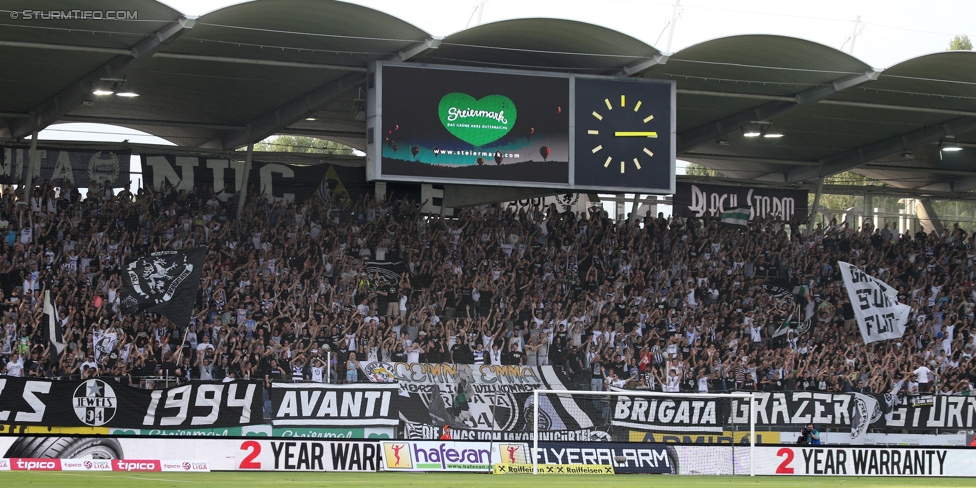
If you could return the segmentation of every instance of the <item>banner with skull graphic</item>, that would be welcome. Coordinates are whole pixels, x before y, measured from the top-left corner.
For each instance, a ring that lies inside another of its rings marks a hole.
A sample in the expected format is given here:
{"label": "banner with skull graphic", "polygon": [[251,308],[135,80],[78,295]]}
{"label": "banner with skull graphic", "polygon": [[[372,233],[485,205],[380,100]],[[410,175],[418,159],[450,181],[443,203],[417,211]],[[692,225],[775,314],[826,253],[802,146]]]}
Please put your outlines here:
{"label": "banner with skull graphic", "polygon": [[162,251],[138,257],[127,263],[124,268],[121,298],[122,312],[132,314],[145,311],[157,313],[167,318],[179,327],[188,326],[199,287],[207,248],[198,248],[186,251]]}

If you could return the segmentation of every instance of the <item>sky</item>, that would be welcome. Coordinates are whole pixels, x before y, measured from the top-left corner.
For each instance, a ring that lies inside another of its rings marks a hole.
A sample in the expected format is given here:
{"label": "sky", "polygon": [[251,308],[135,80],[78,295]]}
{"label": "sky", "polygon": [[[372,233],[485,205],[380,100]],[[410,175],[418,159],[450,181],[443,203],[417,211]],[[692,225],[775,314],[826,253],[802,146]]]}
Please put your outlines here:
{"label": "sky", "polygon": [[[855,19],[860,16],[852,54],[875,68],[887,68],[912,57],[946,50],[951,39],[958,34],[965,34],[976,41],[976,0],[680,0],[679,14],[669,47],[666,27],[676,7],[673,0],[485,0],[480,23],[487,23],[516,18],[548,17],[580,21],[604,26],[627,34],[666,52],[674,52],[711,39],[742,34],[774,34],[803,38],[846,51],[850,50],[850,37],[855,28]],[[360,4],[402,19],[435,36],[446,36],[476,23],[472,14],[481,0],[351,0],[350,3]],[[40,132],[39,139],[122,141],[170,145],[164,140],[124,128],[91,124],[61,124]],[[161,0],[166,4],[188,15],[199,16],[242,1],[238,0]]]}
{"label": "sky", "polygon": [[[976,0],[680,0],[680,14],[669,50],[665,29],[674,9],[674,0],[486,0],[481,23],[518,18],[546,17],[582,21],[607,27],[627,34],[667,52],[674,52],[707,40],[739,34],[778,34],[802,38],[847,51],[846,41],[854,29],[855,18],[862,17],[852,54],[876,68],[886,68],[911,57],[945,50],[954,34],[965,34],[976,40]],[[436,36],[444,36],[465,29],[479,0],[352,0],[348,3],[360,4],[398,17]],[[166,4],[186,14],[199,16],[223,7],[241,2],[237,0],[161,0]]]}

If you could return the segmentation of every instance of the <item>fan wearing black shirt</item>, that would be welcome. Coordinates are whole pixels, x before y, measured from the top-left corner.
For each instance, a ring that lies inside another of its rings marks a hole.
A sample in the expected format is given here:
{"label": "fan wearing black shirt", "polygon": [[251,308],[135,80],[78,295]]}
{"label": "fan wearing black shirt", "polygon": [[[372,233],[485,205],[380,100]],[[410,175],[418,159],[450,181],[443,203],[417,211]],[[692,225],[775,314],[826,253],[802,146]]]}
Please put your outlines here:
{"label": "fan wearing black shirt", "polygon": [[513,344],[510,349],[507,353],[503,353],[502,358],[502,365],[524,365],[525,361],[525,356],[523,352],[518,349],[518,346]]}
{"label": "fan wearing black shirt", "polygon": [[378,309],[384,311],[384,316],[396,316],[399,312],[399,283],[390,281],[377,287],[376,292],[378,299]]}

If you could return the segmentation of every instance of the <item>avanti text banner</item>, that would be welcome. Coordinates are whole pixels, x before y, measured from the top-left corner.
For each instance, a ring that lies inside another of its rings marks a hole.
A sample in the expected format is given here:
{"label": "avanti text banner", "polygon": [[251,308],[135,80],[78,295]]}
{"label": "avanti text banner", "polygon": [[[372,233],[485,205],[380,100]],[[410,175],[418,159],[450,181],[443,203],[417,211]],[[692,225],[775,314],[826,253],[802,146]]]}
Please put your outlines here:
{"label": "avanti text banner", "polygon": [[385,384],[363,384],[335,385],[315,383],[281,383],[273,385],[270,392],[272,402],[273,426],[317,426],[321,427],[356,426],[395,426],[399,424],[397,401],[399,389],[397,385]]}

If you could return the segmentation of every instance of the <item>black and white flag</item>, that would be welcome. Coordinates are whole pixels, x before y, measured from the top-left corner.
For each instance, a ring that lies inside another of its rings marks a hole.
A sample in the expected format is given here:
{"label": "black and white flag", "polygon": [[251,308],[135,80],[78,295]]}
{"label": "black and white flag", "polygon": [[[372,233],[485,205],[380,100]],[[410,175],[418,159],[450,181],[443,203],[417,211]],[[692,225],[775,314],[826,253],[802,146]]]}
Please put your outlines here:
{"label": "black and white flag", "polygon": [[63,335],[63,325],[58,315],[56,307],[51,299],[51,294],[50,290],[45,290],[43,304],[43,326],[50,344],[50,363],[54,364],[59,362],[66,345]]}
{"label": "black and white flag", "polygon": [[912,310],[910,306],[897,302],[897,291],[882,281],[867,274],[857,267],[845,262],[837,261],[865,344],[883,340],[902,338]]}
{"label": "black and white flag", "polygon": [[179,327],[185,327],[189,323],[199,286],[206,253],[206,247],[185,251],[163,251],[136,258],[125,265],[123,276],[123,286],[121,296],[122,312],[132,314],[145,311],[161,314]]}

